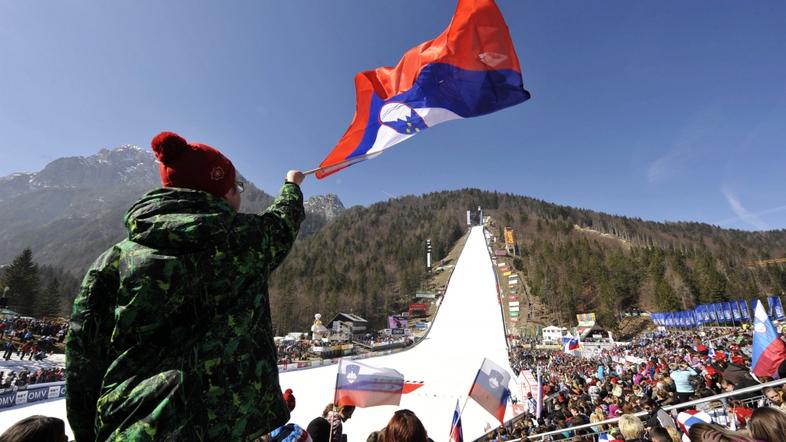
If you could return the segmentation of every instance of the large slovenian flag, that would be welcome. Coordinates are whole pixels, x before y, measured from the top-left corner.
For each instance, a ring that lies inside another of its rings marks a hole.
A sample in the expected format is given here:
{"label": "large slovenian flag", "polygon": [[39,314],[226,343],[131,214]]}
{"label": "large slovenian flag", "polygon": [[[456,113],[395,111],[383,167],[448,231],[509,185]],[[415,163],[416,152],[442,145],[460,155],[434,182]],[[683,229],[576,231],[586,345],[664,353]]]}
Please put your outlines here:
{"label": "large slovenian flag", "polygon": [[772,377],[777,375],[778,367],[786,358],[786,345],[779,335],[767,314],[764,304],[760,301],[757,301],[754,311],[753,328],[753,351],[751,367],[751,372],[757,376],[765,376]]}
{"label": "large slovenian flag", "polygon": [[341,359],[339,363],[334,400],[334,403],[340,406],[345,405],[351,405],[362,408],[383,405],[399,405],[404,388],[404,376],[396,370],[385,368],[378,368],[352,360]]}
{"label": "large slovenian flag", "polygon": [[510,392],[509,388],[510,376],[507,371],[487,358],[484,358],[483,364],[477,374],[469,393],[469,396],[490,413],[496,417],[500,423],[504,423],[504,416],[507,402],[510,397]]}
{"label": "large slovenian flag", "polygon": [[451,120],[480,116],[518,104],[530,98],[529,92],[524,89],[520,66],[504,18],[493,0],[459,0],[451,22],[442,34],[407,51],[396,67],[382,67],[357,74],[355,78],[356,96],[356,111],[352,122],[339,142],[320,165],[316,176],[321,179],[355,163],[378,155],[384,150],[432,126]]}

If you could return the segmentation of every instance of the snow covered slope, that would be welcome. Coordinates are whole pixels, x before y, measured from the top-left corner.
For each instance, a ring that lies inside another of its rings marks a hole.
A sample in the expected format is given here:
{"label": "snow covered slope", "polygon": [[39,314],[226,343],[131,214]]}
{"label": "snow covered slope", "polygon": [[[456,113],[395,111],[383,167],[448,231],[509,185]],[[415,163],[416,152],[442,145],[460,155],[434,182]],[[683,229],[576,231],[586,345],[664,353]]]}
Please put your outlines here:
{"label": "snow covered slope", "polygon": [[[497,296],[496,283],[482,228],[474,227],[457,263],[438,314],[426,339],[409,351],[363,360],[368,365],[393,368],[404,374],[407,380],[424,382],[424,386],[402,397],[400,406],[383,406],[356,410],[354,417],[343,425],[350,442],[365,441],[369,433],[385,426],[395,410],[405,408],[412,410],[421,419],[431,438],[437,441],[446,441],[457,400],[463,403],[484,357],[489,358],[512,373],[509,366],[501,312]],[[282,389],[292,388],[298,402],[291,421],[304,427],[332,401],[337,365],[282,373],[280,379]],[[471,440],[483,434],[486,427],[499,425],[494,418],[473,401],[469,401],[462,416],[465,440]],[[0,431],[19,419],[36,413],[65,418],[64,400],[59,400],[0,413]],[[509,405],[505,419],[513,417]]]}

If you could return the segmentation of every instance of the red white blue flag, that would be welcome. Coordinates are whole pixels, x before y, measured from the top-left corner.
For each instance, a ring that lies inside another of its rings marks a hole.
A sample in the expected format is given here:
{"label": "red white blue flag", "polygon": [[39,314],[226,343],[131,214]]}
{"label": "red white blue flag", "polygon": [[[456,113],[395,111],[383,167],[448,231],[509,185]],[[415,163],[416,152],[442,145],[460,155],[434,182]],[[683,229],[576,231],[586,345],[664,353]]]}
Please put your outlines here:
{"label": "red white blue flag", "polygon": [[396,370],[385,368],[378,368],[352,360],[340,359],[335,392],[334,403],[340,406],[345,405],[351,405],[362,408],[383,405],[399,405],[404,386],[404,376]]}
{"label": "red white blue flag", "polygon": [[461,412],[458,399],[457,400],[456,407],[454,413],[451,428],[450,438],[450,442],[463,442],[463,434],[460,414]]}
{"label": "red white blue flag", "polygon": [[504,416],[507,402],[510,396],[509,384],[510,380],[510,376],[505,369],[486,358],[477,374],[470,391],[469,396],[490,413],[496,417],[500,423],[504,423]]}
{"label": "red white blue flag", "polygon": [[757,300],[754,312],[753,325],[753,351],[751,368],[751,372],[757,376],[767,376],[772,377],[777,375],[778,367],[786,358],[786,345],[779,335],[767,314],[764,304]]}
{"label": "red white blue flag", "polygon": [[407,51],[396,67],[382,67],[357,74],[355,78],[356,96],[356,111],[352,122],[339,142],[320,165],[317,175],[320,179],[362,160],[374,157],[386,149],[432,126],[451,120],[480,116],[518,104],[530,98],[529,92],[524,89],[520,66],[504,18],[493,0],[459,0],[451,22],[442,34]]}
{"label": "red white blue flag", "polygon": [[574,350],[578,350],[580,347],[580,343],[579,338],[575,338],[569,335],[562,338],[563,348],[563,352],[567,353]]}
{"label": "red white blue flag", "polygon": [[676,422],[683,433],[682,440],[685,442],[692,442],[688,436],[690,427],[698,423],[712,423],[712,417],[707,413],[693,409],[689,409],[679,413],[677,416]]}

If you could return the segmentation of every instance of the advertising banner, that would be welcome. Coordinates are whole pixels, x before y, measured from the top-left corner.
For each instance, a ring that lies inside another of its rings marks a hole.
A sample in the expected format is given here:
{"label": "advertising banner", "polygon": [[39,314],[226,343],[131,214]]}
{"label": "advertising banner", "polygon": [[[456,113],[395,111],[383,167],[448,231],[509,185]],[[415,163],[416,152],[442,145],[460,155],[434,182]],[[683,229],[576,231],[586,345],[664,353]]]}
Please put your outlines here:
{"label": "advertising banner", "polygon": [[776,320],[781,320],[785,319],[783,306],[781,300],[779,296],[772,295],[767,298],[769,310],[769,315],[771,319]]}
{"label": "advertising banner", "polygon": [[711,321],[718,321],[718,319],[716,313],[714,309],[714,305],[712,304],[706,304],[705,307],[707,309],[707,313]]}
{"label": "advertising banner", "polygon": [[739,300],[738,302],[737,300],[739,310],[741,311],[741,315],[744,320],[746,321],[750,321],[751,319],[748,308],[747,301],[743,300]]}
{"label": "advertising banner", "polygon": [[416,315],[426,315],[428,311],[428,306],[427,304],[419,303],[414,303],[409,305],[409,317],[412,317]]}
{"label": "advertising banner", "polygon": [[723,305],[723,315],[725,320],[729,322],[731,322],[733,318],[732,312],[731,309],[731,303],[729,302],[724,302]]}
{"label": "advertising banner", "polygon": [[517,301],[512,301],[508,304],[512,307],[513,306],[519,306],[520,303]]}
{"label": "advertising banner", "polygon": [[408,317],[401,315],[392,315],[388,317],[388,328],[393,329],[400,329],[407,328],[408,324]]}
{"label": "advertising banner", "polygon": [[743,321],[742,320],[742,315],[739,309],[738,304],[736,301],[731,301],[730,304],[731,305],[732,313],[734,321],[739,322]]}
{"label": "advertising banner", "polygon": [[519,306],[510,306],[509,309],[510,312],[516,312],[520,311],[520,310]]}
{"label": "advertising banner", "polygon": [[6,393],[0,395],[0,410],[20,405],[32,403],[50,399],[55,399],[65,397],[66,387],[64,382],[54,382],[56,383],[37,384],[29,385],[27,388],[23,387],[19,390]]}
{"label": "advertising banner", "polygon": [[596,321],[596,317],[595,313],[581,313],[583,314],[578,314],[576,315],[577,321],[579,324],[591,322],[593,323]]}

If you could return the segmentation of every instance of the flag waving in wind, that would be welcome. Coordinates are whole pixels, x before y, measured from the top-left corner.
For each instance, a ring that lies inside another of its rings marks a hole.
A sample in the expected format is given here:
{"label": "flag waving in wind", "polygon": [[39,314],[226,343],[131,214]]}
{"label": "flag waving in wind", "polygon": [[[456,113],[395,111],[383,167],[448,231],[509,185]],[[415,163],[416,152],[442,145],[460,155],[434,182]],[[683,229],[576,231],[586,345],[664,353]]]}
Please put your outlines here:
{"label": "flag waving in wind", "polygon": [[761,301],[757,301],[754,312],[753,329],[753,351],[751,367],[751,372],[757,376],[767,376],[771,377],[777,374],[779,365],[786,359],[786,345],[779,335],[767,314],[764,306]]}
{"label": "flag waving in wind", "polygon": [[477,374],[470,391],[469,396],[490,413],[496,417],[500,423],[504,423],[504,416],[507,402],[510,396],[510,391],[508,386],[510,381],[510,376],[506,370],[488,359],[484,358],[483,364]]}
{"label": "flag waving in wind", "polygon": [[575,338],[570,335],[562,337],[562,341],[563,347],[563,352],[568,353],[574,350],[578,350],[580,347],[580,343],[579,338]]}
{"label": "flag waving in wind", "polygon": [[356,96],[356,111],[352,122],[340,141],[320,165],[317,175],[320,179],[362,160],[374,157],[386,149],[432,126],[451,120],[485,115],[522,102],[530,98],[530,94],[524,89],[519,62],[503,17],[493,0],[459,0],[451,23],[442,34],[407,51],[397,66],[379,68],[357,74],[355,78]]}
{"label": "flag waving in wind", "polygon": [[383,405],[399,405],[404,386],[404,376],[395,370],[386,368],[378,368],[352,360],[341,359],[339,363],[334,401],[338,405],[352,405],[358,407],[369,407]]}

